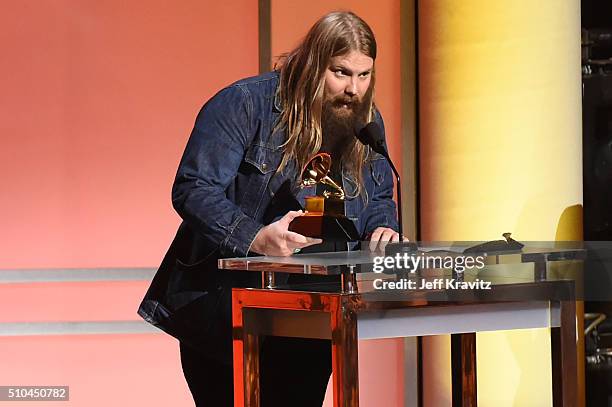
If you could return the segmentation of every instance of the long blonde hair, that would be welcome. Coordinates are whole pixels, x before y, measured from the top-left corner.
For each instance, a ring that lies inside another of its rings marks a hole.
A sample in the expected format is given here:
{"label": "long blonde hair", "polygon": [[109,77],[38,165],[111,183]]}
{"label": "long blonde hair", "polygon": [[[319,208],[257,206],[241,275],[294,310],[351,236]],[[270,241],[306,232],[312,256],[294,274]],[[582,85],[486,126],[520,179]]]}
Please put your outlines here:
{"label": "long blonde hair", "polygon": [[[280,171],[292,160],[296,160],[298,171],[303,168],[311,157],[320,150],[322,142],[322,109],[324,93],[325,72],[332,57],[344,55],[352,51],[358,51],[376,60],[376,42],[372,31],[366,22],[352,12],[332,12],[319,19],[309,31],[300,45],[295,49],[281,58],[279,96],[282,111],[277,127],[286,129],[287,139],[283,145],[284,151]],[[354,138],[352,144],[348,146],[343,157],[343,163],[348,172],[356,182],[356,196],[361,192],[363,183],[362,170],[366,154],[366,148]],[[370,90],[366,93],[370,100],[365,100],[368,123],[374,116],[373,91],[375,77],[373,68],[371,75]]]}

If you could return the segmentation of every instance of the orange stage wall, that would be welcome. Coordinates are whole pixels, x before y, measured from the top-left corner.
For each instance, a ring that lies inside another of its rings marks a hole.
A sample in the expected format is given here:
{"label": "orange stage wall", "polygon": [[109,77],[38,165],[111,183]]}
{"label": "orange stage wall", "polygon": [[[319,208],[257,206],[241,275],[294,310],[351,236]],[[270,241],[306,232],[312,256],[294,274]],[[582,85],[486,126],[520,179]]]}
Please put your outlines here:
{"label": "orange stage wall", "polygon": [[193,0],[174,2],[155,0],[145,2],[44,0],[34,2],[4,1],[0,18],[0,48],[3,54],[0,66],[0,134],[2,138],[0,153],[0,172],[2,176],[0,268],[96,267],[103,266],[156,266],[167,248],[179,221],[171,207],[170,190],[178,162],[197,113],[202,104],[220,88],[238,78],[258,74],[257,2],[252,0],[233,0],[223,3]]}
{"label": "orange stage wall", "polygon": [[[4,269],[158,266],[180,222],[171,206],[170,191],[177,164],[200,106],[220,88],[241,77],[258,74],[257,1],[233,0],[222,3],[196,0],[135,2],[86,0],[11,0],[2,2],[0,41],[3,56],[0,65],[0,172],[2,179],[0,206],[0,272]],[[194,404],[181,371],[177,342],[165,334],[0,336],[0,385],[69,385],[71,401],[60,405],[96,407],[113,405],[190,406]],[[14,322],[101,321],[139,320],[135,310],[148,284],[143,281],[87,282],[0,284],[0,324]],[[23,406],[41,404],[22,402]]]}

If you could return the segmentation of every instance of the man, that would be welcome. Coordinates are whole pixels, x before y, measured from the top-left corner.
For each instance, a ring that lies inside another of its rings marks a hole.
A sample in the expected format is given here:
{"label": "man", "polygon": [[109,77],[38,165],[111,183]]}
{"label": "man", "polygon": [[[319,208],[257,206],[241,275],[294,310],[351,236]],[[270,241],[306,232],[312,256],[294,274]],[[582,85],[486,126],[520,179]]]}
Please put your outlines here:
{"label": "man", "polygon": [[[310,30],[301,44],[284,58],[280,70],[240,81],[222,90],[207,102],[199,114],[179,166],[172,193],[173,204],[183,221],[139,309],[142,318],[180,339],[181,360],[185,376],[197,406],[232,406],[231,287],[259,287],[259,276],[251,273],[232,273],[217,269],[217,258],[255,255],[287,256],[321,241],[288,231],[290,222],[304,213],[287,209],[287,190],[303,205],[305,196],[316,192],[311,188],[297,188],[301,170],[313,155],[323,150],[333,156],[332,176],[343,183],[347,196],[345,212],[365,240],[386,241],[398,239],[392,177],[387,161],[358,142],[354,135],[354,127],[375,120],[382,126],[382,119],[373,104],[376,49],[375,37],[368,25],[353,13],[337,12],[322,17]],[[261,354],[262,406],[321,406],[331,368],[329,341],[298,340],[285,338],[266,338]]]}

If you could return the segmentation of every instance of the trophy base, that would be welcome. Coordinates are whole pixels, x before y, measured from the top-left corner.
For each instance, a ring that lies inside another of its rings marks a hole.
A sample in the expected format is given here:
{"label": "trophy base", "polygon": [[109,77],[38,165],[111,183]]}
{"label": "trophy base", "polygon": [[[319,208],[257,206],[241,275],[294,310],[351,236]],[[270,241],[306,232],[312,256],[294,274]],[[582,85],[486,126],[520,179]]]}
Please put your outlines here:
{"label": "trophy base", "polygon": [[340,217],[344,217],[345,203],[343,199],[333,198],[335,197],[326,198],[322,196],[309,196],[305,198],[305,209],[309,216],[316,215],[322,215],[322,214]]}
{"label": "trophy base", "polygon": [[303,235],[309,237],[322,239],[325,241],[358,241],[360,237],[353,222],[345,216],[322,214],[307,214],[296,218],[290,223],[289,230]]}

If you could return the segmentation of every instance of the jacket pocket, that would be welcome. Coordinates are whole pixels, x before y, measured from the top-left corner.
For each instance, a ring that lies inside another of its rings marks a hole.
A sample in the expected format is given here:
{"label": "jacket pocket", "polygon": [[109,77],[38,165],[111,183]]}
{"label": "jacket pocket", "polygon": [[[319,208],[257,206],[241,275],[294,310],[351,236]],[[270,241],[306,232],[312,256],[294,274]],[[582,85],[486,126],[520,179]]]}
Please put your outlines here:
{"label": "jacket pocket", "polygon": [[217,310],[222,294],[223,288],[219,281],[216,269],[209,266],[205,260],[189,265],[185,264],[177,259],[169,280],[166,299],[167,304],[177,316],[190,319],[194,317],[193,313],[199,313],[203,318],[206,326],[212,321],[212,317]]}
{"label": "jacket pocket", "polygon": [[379,158],[375,158],[369,162],[371,177],[374,183],[375,187],[379,186],[383,183],[385,175],[383,169],[384,164],[385,166],[385,160],[382,156]]}
{"label": "jacket pocket", "polygon": [[259,171],[260,174],[267,174],[275,172],[280,164],[280,160],[282,157],[282,149],[274,149],[267,146],[257,144],[251,146],[247,151],[244,158],[244,162],[249,164]]}
{"label": "jacket pocket", "polygon": [[240,171],[244,178],[240,182],[239,191],[236,191],[239,205],[243,212],[252,218],[257,220],[259,212],[269,204],[270,197],[267,192],[267,188],[271,178],[276,172],[282,158],[282,150],[260,145],[252,145],[247,151],[243,160]]}

